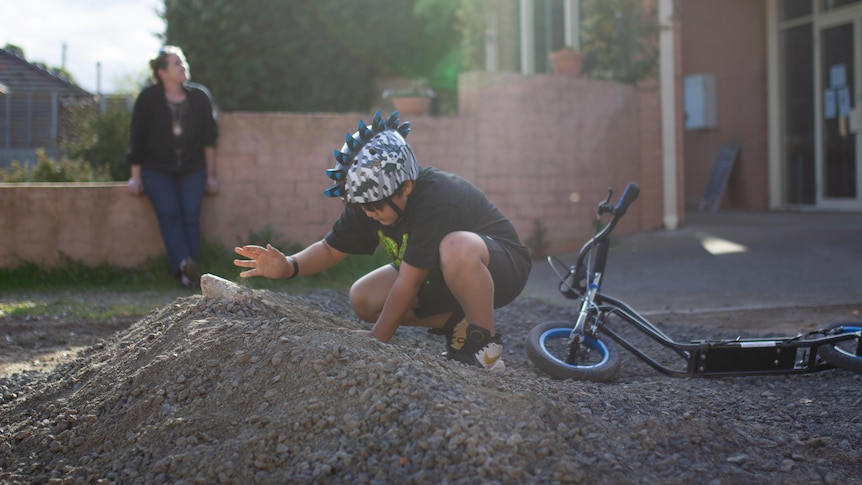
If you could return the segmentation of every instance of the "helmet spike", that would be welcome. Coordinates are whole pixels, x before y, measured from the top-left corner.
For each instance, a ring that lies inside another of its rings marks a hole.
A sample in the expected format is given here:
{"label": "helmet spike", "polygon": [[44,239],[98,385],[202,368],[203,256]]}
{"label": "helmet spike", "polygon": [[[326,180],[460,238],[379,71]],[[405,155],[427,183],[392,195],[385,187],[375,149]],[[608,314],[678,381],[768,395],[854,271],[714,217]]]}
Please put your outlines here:
{"label": "helmet spike", "polygon": [[399,113],[398,111],[394,111],[389,117],[386,121],[385,124],[386,129],[394,129],[397,127],[400,120],[398,119]]}
{"label": "helmet spike", "polygon": [[365,124],[364,120],[360,120],[357,133],[359,134],[360,139],[364,142],[370,140],[373,135],[372,130]]}
{"label": "helmet spike", "polygon": [[338,150],[334,150],[334,157],[339,164],[340,165],[345,166],[349,164],[350,160],[350,155],[342,152]]}
{"label": "helmet spike", "polygon": [[362,141],[355,138],[351,135],[347,134],[345,139],[348,149],[352,152],[357,152],[362,147],[363,143]]}
{"label": "helmet spike", "polygon": [[327,169],[326,172],[327,176],[332,180],[337,181],[344,180],[346,177],[346,170],[338,168],[333,169]]}
{"label": "helmet spike", "polygon": [[324,194],[329,197],[344,197],[345,193],[344,186],[336,184],[328,188],[324,192]]}
{"label": "helmet spike", "polygon": [[380,110],[377,110],[372,120],[372,127],[374,134],[382,132],[385,128],[385,124],[382,118]]}
{"label": "helmet spike", "polygon": [[402,136],[402,137],[406,138],[411,129],[411,122],[407,121],[398,126],[397,130]]}

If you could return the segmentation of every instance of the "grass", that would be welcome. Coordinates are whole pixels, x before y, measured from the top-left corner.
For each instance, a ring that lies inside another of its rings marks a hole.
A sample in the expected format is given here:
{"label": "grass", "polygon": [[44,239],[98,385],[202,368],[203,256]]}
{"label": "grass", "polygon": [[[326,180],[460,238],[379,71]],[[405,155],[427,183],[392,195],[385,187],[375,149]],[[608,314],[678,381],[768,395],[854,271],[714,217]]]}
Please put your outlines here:
{"label": "grass", "polygon": [[154,308],[152,303],[145,303],[137,304],[123,303],[108,305],[94,305],[90,302],[63,298],[47,301],[35,301],[31,299],[23,298],[4,302],[0,302],[0,318],[7,316],[21,318],[33,317],[38,318],[60,318],[76,320],[100,322],[113,320],[119,318],[131,318],[143,316]]}
{"label": "grass", "polygon": [[[105,321],[118,317],[140,317],[161,304],[161,299],[151,294],[183,295],[178,282],[170,273],[166,255],[149,259],[135,268],[118,267],[105,264],[92,266],[62,255],[60,264],[48,268],[29,261],[22,261],[12,267],[0,268],[0,317],[74,318],[91,321]],[[233,265],[235,254],[225,246],[204,241],[202,245],[200,267],[202,273],[210,273],[251,288],[294,292],[328,288],[346,291],[355,280],[366,273],[388,262],[384,255],[364,256],[351,256],[335,267],[318,274],[287,281],[262,278],[240,279],[239,274],[241,269]],[[69,293],[79,294],[94,293],[110,293],[141,294],[140,298],[120,298],[116,304],[92,304]],[[297,245],[283,243],[276,246],[288,252],[298,250]],[[197,291],[187,290],[190,295]]]}

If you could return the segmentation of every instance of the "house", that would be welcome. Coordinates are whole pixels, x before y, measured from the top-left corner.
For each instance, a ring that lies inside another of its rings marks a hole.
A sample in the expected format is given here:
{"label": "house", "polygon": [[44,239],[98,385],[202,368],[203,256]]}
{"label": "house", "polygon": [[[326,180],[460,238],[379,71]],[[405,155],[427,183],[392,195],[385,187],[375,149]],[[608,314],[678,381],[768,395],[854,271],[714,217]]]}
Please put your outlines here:
{"label": "house", "polygon": [[42,148],[51,158],[60,158],[60,141],[64,132],[64,127],[69,121],[72,106],[82,103],[94,103],[95,99],[92,94],[42,66],[28,62],[11,47],[0,49],[0,108],[3,114],[0,118],[0,167],[9,166],[12,161],[30,162],[35,161],[35,149]]}
{"label": "house", "polygon": [[[862,211],[862,138],[857,135],[862,122],[862,67],[860,61],[862,30],[862,0],[644,0],[643,4],[656,16],[663,28],[659,36],[660,57],[658,75],[661,103],[662,150],[665,227],[674,228],[686,210],[698,207],[712,178],[713,167],[723,145],[734,143],[741,147],[721,198],[721,207],[755,210],[784,209]],[[544,24],[566,32],[566,44],[577,43],[580,0],[562,0],[566,15],[541,15],[548,2],[517,0],[498,4],[498,20],[489,24],[487,64],[490,71],[520,70],[524,74],[543,71]]]}

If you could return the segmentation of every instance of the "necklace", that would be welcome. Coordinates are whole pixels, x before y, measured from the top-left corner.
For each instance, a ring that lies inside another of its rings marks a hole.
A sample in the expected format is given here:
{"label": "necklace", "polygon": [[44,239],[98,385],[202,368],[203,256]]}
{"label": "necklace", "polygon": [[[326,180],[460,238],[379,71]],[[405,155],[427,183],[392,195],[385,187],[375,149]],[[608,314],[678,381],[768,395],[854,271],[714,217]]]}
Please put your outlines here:
{"label": "necklace", "polygon": [[169,101],[168,104],[171,113],[172,119],[172,132],[175,137],[179,137],[183,134],[182,121],[183,113],[185,106],[185,99],[181,103],[173,103]]}

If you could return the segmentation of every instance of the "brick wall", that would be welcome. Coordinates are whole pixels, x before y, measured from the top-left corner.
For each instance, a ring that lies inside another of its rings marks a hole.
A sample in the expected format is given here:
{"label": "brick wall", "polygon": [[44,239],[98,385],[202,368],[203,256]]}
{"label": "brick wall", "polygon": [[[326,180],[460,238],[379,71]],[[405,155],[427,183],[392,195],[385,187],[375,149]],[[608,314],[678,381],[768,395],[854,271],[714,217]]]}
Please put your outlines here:
{"label": "brick wall", "polygon": [[[459,117],[416,117],[408,139],[420,163],[463,175],[484,191],[512,220],[523,240],[529,237],[537,219],[548,229],[546,236],[552,253],[579,248],[591,230],[596,203],[614,186],[616,199],[628,181],[641,183],[642,194],[618,229],[621,233],[658,228],[661,224],[661,186],[657,87],[653,85],[631,86],[552,75],[524,76],[512,73],[470,73],[460,76]],[[232,247],[268,224],[286,240],[307,244],[323,237],[341,210],[341,201],[325,197],[321,191],[330,184],[323,171],[334,165],[332,150],[341,147],[345,133],[355,131],[359,118],[369,121],[369,114],[235,113],[221,113],[217,169],[222,192],[204,200],[202,220],[203,237]],[[49,265],[57,262],[60,252],[90,264],[134,265],[163,251],[156,220],[146,199],[128,196],[124,184],[1,184],[0,189],[0,265],[9,266],[22,259]]]}

